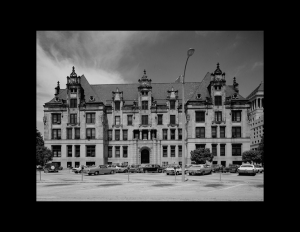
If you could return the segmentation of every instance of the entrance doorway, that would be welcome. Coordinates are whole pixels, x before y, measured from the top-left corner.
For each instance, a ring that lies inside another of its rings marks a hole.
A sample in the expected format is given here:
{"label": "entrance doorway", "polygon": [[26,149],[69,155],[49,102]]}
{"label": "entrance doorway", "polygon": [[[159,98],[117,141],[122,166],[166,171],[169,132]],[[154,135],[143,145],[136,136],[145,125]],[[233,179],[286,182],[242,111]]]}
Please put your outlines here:
{"label": "entrance doorway", "polygon": [[149,163],[150,162],[149,155],[149,151],[146,149],[145,149],[141,151],[141,164],[145,163]]}

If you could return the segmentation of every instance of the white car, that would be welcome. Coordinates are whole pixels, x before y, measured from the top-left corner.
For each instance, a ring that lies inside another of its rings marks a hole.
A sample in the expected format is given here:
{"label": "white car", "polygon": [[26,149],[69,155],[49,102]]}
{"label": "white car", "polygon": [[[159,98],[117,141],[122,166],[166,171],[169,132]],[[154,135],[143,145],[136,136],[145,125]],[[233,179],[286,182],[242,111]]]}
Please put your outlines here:
{"label": "white car", "polygon": [[264,169],[262,166],[258,165],[254,165],[257,171],[257,173],[261,173],[265,170]]}
{"label": "white car", "polygon": [[190,166],[187,171],[189,174],[190,175],[197,175],[197,174],[201,175],[208,174],[212,174],[212,167],[210,165],[202,164],[194,164]]}
{"label": "white car", "polygon": [[87,166],[83,165],[81,166],[73,168],[72,167],[72,172],[77,173],[75,174],[80,173],[81,173],[82,167],[83,166],[83,169],[89,168]]}
{"label": "white car", "polygon": [[239,175],[242,174],[249,174],[255,176],[257,171],[256,170],[255,166],[251,164],[242,164],[237,170],[237,171]]}
{"label": "white car", "polygon": [[[168,165],[164,172],[168,175],[175,175],[175,169],[176,171],[176,175],[182,174],[182,170],[180,165],[176,164],[172,164]],[[187,172],[185,169],[185,173]]]}

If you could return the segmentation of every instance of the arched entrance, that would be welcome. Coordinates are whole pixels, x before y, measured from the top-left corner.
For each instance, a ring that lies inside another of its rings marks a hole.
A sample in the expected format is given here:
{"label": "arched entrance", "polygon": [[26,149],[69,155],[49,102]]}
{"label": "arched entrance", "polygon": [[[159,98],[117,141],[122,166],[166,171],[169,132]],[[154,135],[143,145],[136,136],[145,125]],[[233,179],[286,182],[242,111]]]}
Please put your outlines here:
{"label": "arched entrance", "polygon": [[149,163],[150,162],[150,158],[149,151],[150,150],[144,149],[141,151],[141,164],[145,163]]}

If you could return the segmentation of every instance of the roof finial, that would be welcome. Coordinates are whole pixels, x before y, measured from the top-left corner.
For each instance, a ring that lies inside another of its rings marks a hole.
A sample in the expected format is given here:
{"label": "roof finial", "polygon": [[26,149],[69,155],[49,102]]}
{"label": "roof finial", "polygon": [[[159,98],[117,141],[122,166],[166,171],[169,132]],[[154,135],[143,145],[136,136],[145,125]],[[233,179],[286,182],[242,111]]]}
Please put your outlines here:
{"label": "roof finial", "polygon": [[144,68],[144,75],[146,75],[146,70]]}
{"label": "roof finial", "polygon": [[59,88],[59,80],[57,83],[57,84]]}
{"label": "roof finial", "polygon": [[219,61],[217,64],[217,68],[219,68]]}
{"label": "roof finial", "polygon": [[72,72],[75,72],[75,67],[73,65]]}

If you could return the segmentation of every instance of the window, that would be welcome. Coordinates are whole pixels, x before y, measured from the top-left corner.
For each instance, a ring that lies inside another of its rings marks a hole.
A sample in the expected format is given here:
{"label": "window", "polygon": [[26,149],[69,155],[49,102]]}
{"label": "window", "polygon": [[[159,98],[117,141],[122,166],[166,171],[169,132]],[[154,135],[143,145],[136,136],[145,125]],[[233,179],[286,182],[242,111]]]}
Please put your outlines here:
{"label": "window", "polygon": [[75,166],[77,169],[80,165],[80,162],[75,162]]}
{"label": "window", "polygon": [[211,128],[212,130],[212,138],[217,138],[217,127],[213,127]]}
{"label": "window", "polygon": [[182,145],[178,145],[178,157],[182,157]]}
{"label": "window", "polygon": [[71,93],[77,93],[77,88],[71,88]]}
{"label": "window", "polygon": [[72,162],[67,162],[67,167],[72,167]]}
{"label": "window", "polygon": [[201,111],[202,112],[195,112],[196,114],[196,122],[205,122],[205,112]]}
{"label": "window", "polygon": [[163,123],[163,115],[159,114],[161,115],[158,115],[158,125],[162,125]]}
{"label": "window", "polygon": [[205,127],[196,127],[196,138],[205,138]]}
{"label": "window", "polygon": [[147,110],[148,108],[148,101],[142,101],[142,110]]}
{"label": "window", "polygon": [[232,144],[232,156],[241,156],[241,144]]}
{"label": "window", "polygon": [[200,148],[205,149],[206,144],[197,144],[195,145],[196,149],[202,149]]}
{"label": "window", "polygon": [[115,149],[115,158],[119,158],[120,156],[120,146],[116,146]]}
{"label": "window", "polygon": [[134,130],[134,137],[135,139],[139,139],[139,131],[138,130]]}
{"label": "window", "polygon": [[123,140],[128,140],[128,131],[127,130],[123,130]]}
{"label": "window", "polygon": [[52,139],[61,139],[61,129],[52,129]]}
{"label": "window", "polygon": [[225,144],[220,144],[220,156],[225,156]]}
{"label": "window", "polygon": [[225,127],[220,127],[220,138],[225,138]]}
{"label": "window", "polygon": [[115,130],[115,140],[118,140],[116,141],[120,140],[120,130]]}
{"label": "window", "polygon": [[175,101],[173,100],[171,101],[170,102],[170,108],[171,110],[175,110]]}
{"label": "window", "polygon": [[232,111],[232,121],[235,122],[240,122],[241,120],[241,111]]}
{"label": "window", "polygon": [[80,145],[75,145],[75,157],[80,157]]}
{"label": "window", "polygon": [[123,146],[123,158],[127,158],[128,156],[128,146]]}
{"label": "window", "polygon": [[219,112],[215,112],[215,121],[222,121],[222,112],[218,111]]}
{"label": "window", "polygon": [[163,140],[167,140],[168,139],[167,136],[167,129],[163,129]]}
{"label": "window", "polygon": [[212,144],[212,152],[213,156],[217,156],[217,144]]}
{"label": "window", "polygon": [[222,97],[220,96],[215,96],[215,105],[220,106],[222,105]]}
{"label": "window", "polygon": [[170,115],[170,124],[175,124],[176,123],[175,116],[176,115]]}
{"label": "window", "polygon": [[75,128],[75,139],[80,139],[80,128]]}
{"label": "window", "polygon": [[156,137],[156,130],[152,130],[151,133],[151,139],[155,139]]}
{"label": "window", "polygon": [[127,123],[128,125],[132,125],[132,115],[128,115],[127,118]]}
{"label": "window", "polygon": [[142,115],[142,125],[148,125],[148,115]]}
{"label": "window", "polygon": [[95,113],[86,113],[86,123],[89,123],[94,124],[95,122]]}
{"label": "window", "polygon": [[143,140],[147,140],[148,138],[148,131],[146,130],[142,130],[142,136]]}
{"label": "window", "polygon": [[115,110],[118,111],[120,110],[120,101],[115,101]]}
{"label": "window", "polygon": [[112,130],[108,130],[108,140],[111,141],[112,139]]}
{"label": "window", "polygon": [[72,128],[67,128],[67,139],[72,139]]}
{"label": "window", "polygon": [[163,146],[163,157],[167,157],[168,150],[168,146]]}
{"label": "window", "polygon": [[175,146],[171,146],[171,157],[175,157]]}
{"label": "window", "polygon": [[235,138],[240,138],[241,136],[241,127],[232,127],[232,137]]}
{"label": "window", "polygon": [[95,145],[87,145],[86,148],[86,157],[95,157]]}
{"label": "window", "polygon": [[70,114],[70,123],[72,124],[76,124],[77,122],[77,114]]}
{"label": "window", "polygon": [[91,139],[95,139],[95,128],[89,128],[87,129],[86,130],[86,134],[88,140],[88,138]]}
{"label": "window", "polygon": [[70,99],[70,108],[76,108],[77,106],[77,99]]}
{"label": "window", "polygon": [[182,140],[182,129],[178,129],[178,139],[181,140]]}
{"label": "window", "polygon": [[112,146],[108,146],[108,158],[112,158]]}
{"label": "window", "polygon": [[162,162],[162,166],[167,166],[168,164],[168,162]]}
{"label": "window", "polygon": [[52,114],[52,124],[61,124],[61,114]]}
{"label": "window", "polygon": [[95,162],[86,162],[86,166],[89,166],[87,167],[91,166],[95,166]]}
{"label": "window", "polygon": [[53,145],[52,148],[52,150],[54,157],[61,157],[61,146],[59,145]]}
{"label": "window", "polygon": [[67,145],[67,157],[72,157],[72,145]]}
{"label": "window", "polygon": [[120,116],[115,116],[115,125],[120,125]]}
{"label": "window", "polygon": [[171,134],[171,140],[175,140],[175,129],[172,129],[170,130]]}

